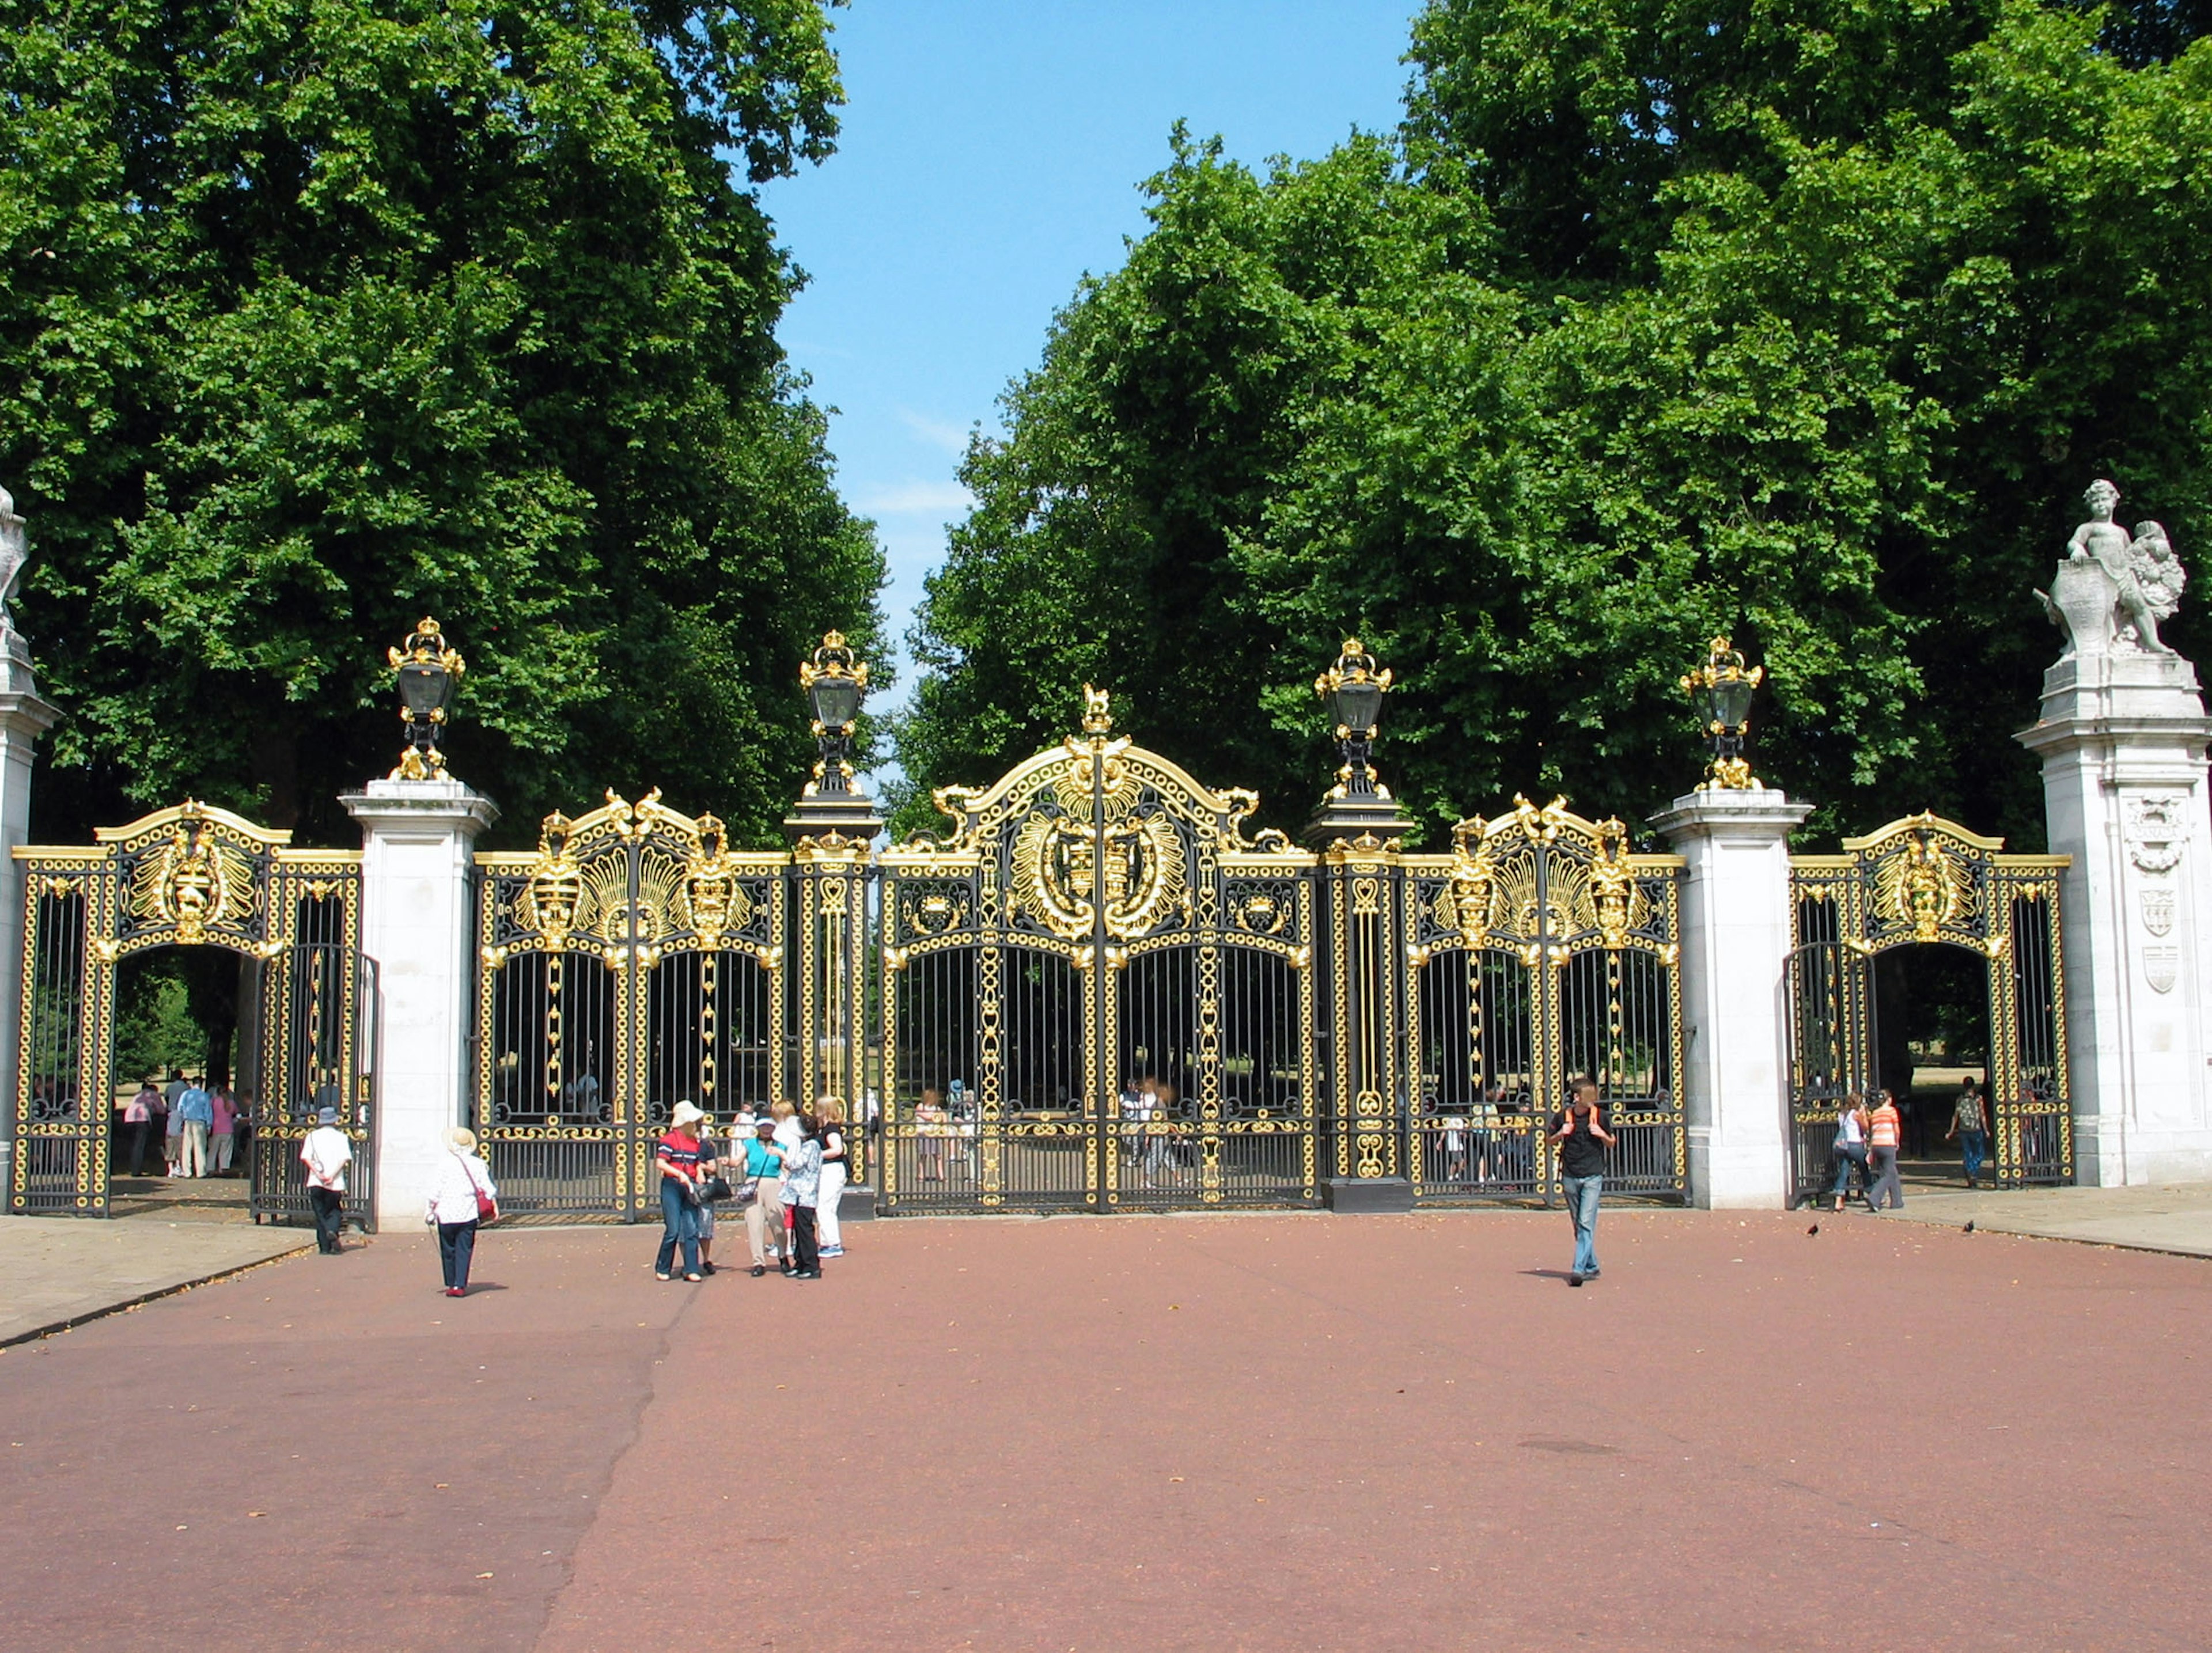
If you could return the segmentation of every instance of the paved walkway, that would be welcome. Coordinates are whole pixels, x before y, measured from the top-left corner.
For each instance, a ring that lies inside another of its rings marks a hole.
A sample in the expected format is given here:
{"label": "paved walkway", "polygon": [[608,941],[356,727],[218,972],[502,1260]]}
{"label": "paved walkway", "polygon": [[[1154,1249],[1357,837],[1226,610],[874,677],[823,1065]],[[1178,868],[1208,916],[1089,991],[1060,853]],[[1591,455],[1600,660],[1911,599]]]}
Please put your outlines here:
{"label": "paved walkway", "polygon": [[2212,1258],[2212,1184],[2179,1187],[2099,1188],[2071,1188],[2005,1191],[1908,1188],[1902,1217],[1917,1222],[1962,1227],[1970,1221],[1980,1231],[2093,1243]]}
{"label": "paved walkway", "polygon": [[313,1245],[312,1230],[147,1217],[100,1221],[47,1217],[0,1217],[0,1346],[82,1322],[105,1313]]}
{"label": "paved walkway", "polygon": [[2212,1437],[2212,1269],[2196,1260],[1875,1219],[1621,1210],[1603,1218],[1601,1280],[1567,1288],[1568,1225],[1556,1212],[902,1221],[860,1226],[818,1285],[726,1273],[696,1287],[652,1281],[649,1230],[493,1231],[482,1243],[477,1294],[444,1298],[423,1234],[385,1235],[338,1259],[302,1256],[0,1353],[0,1499],[18,1541],[0,1547],[0,1621],[23,1646],[602,1650],[620,1645],[937,1650],[1678,1649],[2176,1650],[2202,1647],[2212,1597],[2203,1553],[2202,1473]]}

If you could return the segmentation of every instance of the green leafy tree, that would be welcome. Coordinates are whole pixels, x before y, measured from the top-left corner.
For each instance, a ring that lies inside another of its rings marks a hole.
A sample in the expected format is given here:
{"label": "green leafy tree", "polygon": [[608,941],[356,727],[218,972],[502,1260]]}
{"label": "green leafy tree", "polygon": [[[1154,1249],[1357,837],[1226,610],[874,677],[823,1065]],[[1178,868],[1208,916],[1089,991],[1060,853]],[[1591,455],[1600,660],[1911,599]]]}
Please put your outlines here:
{"label": "green leafy tree", "polygon": [[1132,690],[1133,731],[1218,782],[1261,786],[1286,825],[1309,807],[1330,765],[1310,677],[1354,631],[1404,677],[1388,711],[1382,771],[1431,827],[1540,789],[1636,819],[1695,778],[1697,726],[1674,680],[1723,631],[1771,668],[1756,731],[1760,773],[1824,806],[1814,830],[1853,830],[1928,805],[2032,846],[2043,830],[2034,763],[2014,744],[2057,642],[2033,609],[2087,480],[2107,473],[2185,546],[2209,527],[2205,440],[2212,276],[2191,251],[2212,228],[2212,48],[2126,49],[2124,29],[2187,20],[2007,4],[1795,4],[1722,13],[1659,1],[1581,7],[1437,0],[1416,23],[1407,130],[1260,177],[1181,138],[1125,268],[1085,284],[1007,402],[1007,439],[975,446],[965,475],[979,501],[930,590],[917,649],[928,672],[901,745],[917,782],[976,780],[1060,732],[1083,676]]}
{"label": "green leafy tree", "polygon": [[0,0],[0,378],[12,416],[0,425],[0,469],[32,522],[34,561],[18,610],[49,695],[66,710],[40,788],[41,831],[59,834],[191,791],[334,842],[349,836],[334,795],[394,762],[399,740],[381,649],[432,613],[470,657],[451,751],[456,771],[501,801],[509,838],[526,836],[543,811],[659,782],[684,807],[717,809],[745,836],[768,836],[811,757],[793,665],[830,626],[873,641],[880,553],[832,489],[823,419],[785,365],[772,330],[797,278],[750,187],[829,154],[842,88],[817,0],[459,4],[434,0],[247,0],[236,3]]}

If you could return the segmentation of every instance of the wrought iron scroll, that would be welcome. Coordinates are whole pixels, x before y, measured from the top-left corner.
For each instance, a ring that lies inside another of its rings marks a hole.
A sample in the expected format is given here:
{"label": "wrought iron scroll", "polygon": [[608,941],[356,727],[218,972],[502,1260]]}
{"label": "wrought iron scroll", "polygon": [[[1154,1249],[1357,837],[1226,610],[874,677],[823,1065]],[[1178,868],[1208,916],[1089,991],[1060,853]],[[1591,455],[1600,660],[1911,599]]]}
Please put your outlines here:
{"label": "wrought iron scroll", "polygon": [[1686,1193],[1686,1140],[1680,1085],[1684,1038],[1680,1006],[1680,858],[1632,853],[1622,823],[1586,821],[1558,800],[1541,809],[1519,798],[1512,811],[1495,820],[1468,819],[1455,829],[1452,854],[1403,857],[1407,1067],[1410,1073],[1408,1173],[1421,1199],[1545,1197],[1556,1175],[1545,1127],[1573,1079],[1585,1075],[1598,1082],[1616,1138],[1607,1174],[1608,1189],[1679,1198]]}
{"label": "wrought iron scroll", "polygon": [[1257,799],[1206,789],[1167,761],[1111,735],[1103,696],[1093,694],[1083,733],[1018,767],[989,789],[939,792],[951,831],[892,846],[880,854],[878,1052],[884,1128],[877,1182],[886,1209],[1117,1209],[1312,1203],[1318,1194],[1313,858],[1273,833],[1249,842],[1242,829]]}
{"label": "wrought iron scroll", "polygon": [[475,1119],[507,1207],[517,1211],[640,1218],[658,1206],[650,1146],[680,1101],[693,1101],[725,1125],[744,1103],[764,1108],[790,1085],[786,1004],[787,854],[732,852],[719,820],[668,810],[655,791],[634,804],[611,793],[605,805],[575,819],[547,817],[535,854],[489,853],[477,856],[479,950]]}
{"label": "wrought iron scroll", "polygon": [[[1797,956],[1826,943],[1863,960],[1907,945],[1948,945],[1971,951],[1984,960],[1988,980],[1990,1104],[1996,1179],[2004,1187],[2071,1183],[2074,1176],[2074,1144],[2066,1030],[2059,887],[2068,857],[2006,854],[2002,839],[1982,836],[1925,811],[1844,842],[1842,854],[1792,857],[1790,872]],[[1793,1071],[1791,1105],[1800,1194],[1835,1126],[1835,1098],[1816,1070]],[[1839,1001],[1835,1012],[1850,1023],[1837,1036],[1847,1048],[1869,1052],[1856,1071],[1871,1091],[1875,1005],[1869,971],[1864,985]]]}

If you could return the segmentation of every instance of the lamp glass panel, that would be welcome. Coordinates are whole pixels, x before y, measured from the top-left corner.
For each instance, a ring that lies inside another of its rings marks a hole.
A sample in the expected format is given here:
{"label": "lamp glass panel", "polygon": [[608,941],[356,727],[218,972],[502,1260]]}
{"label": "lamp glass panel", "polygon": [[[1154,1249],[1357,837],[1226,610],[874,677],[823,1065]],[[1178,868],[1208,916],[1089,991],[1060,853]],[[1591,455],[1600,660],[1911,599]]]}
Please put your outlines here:
{"label": "lamp glass panel", "polygon": [[841,676],[817,677],[810,686],[815,718],[827,727],[837,727],[850,723],[858,715],[862,693],[855,678]]}
{"label": "lamp glass panel", "polygon": [[1375,682],[1344,682],[1333,691],[1332,699],[1336,721],[1357,736],[1365,736],[1375,728],[1383,690]]}

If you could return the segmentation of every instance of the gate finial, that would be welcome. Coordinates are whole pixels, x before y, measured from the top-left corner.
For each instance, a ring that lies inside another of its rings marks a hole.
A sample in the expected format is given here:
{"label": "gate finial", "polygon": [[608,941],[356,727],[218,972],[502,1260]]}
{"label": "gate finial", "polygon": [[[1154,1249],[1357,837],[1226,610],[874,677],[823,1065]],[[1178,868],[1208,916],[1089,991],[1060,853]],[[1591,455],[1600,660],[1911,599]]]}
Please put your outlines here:
{"label": "gate finial", "polygon": [[1103,736],[1110,732],[1112,726],[1109,691],[1096,688],[1087,682],[1083,685],[1085,705],[1082,723],[1084,730],[1087,734]]}

